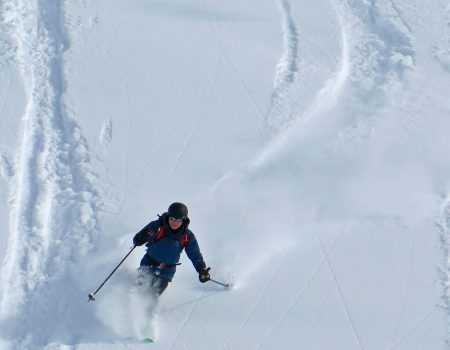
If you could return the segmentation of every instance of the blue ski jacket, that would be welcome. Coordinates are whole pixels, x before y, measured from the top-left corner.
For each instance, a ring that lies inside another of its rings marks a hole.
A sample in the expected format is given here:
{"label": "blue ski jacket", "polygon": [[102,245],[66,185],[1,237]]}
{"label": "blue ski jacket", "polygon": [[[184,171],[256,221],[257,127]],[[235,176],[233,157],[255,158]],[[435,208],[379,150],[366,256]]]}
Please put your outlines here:
{"label": "blue ski jacket", "polygon": [[[145,244],[147,248],[146,253],[141,261],[140,266],[148,268],[151,273],[172,281],[174,275],[176,271],[176,266],[179,262],[182,250],[185,249],[188,256],[197,272],[204,270],[206,266],[196,238],[193,232],[188,228],[189,224],[189,218],[186,218],[181,227],[177,231],[172,231],[168,223],[168,216],[165,212],[159,219],[151,222],[133,237],[133,243],[138,246]],[[164,226],[164,233],[161,238],[157,239],[156,235],[160,226]],[[184,238],[187,238],[187,242],[183,243]]]}

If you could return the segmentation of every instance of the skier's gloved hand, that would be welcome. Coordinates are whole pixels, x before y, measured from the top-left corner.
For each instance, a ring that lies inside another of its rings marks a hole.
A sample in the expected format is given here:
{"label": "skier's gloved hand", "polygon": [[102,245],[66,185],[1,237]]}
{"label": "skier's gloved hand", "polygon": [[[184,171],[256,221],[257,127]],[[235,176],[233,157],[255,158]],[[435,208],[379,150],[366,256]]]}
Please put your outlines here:
{"label": "skier's gloved hand", "polygon": [[137,246],[140,246],[146,243],[149,243],[153,233],[150,227],[150,224],[146,226],[134,236],[133,240],[133,244]]}
{"label": "skier's gloved hand", "polygon": [[147,234],[143,232],[139,232],[138,235],[137,233],[133,239],[133,244],[137,246],[141,246],[146,243],[147,243],[147,240],[148,234]]}
{"label": "skier's gloved hand", "polygon": [[200,271],[199,274],[199,279],[201,283],[204,283],[210,280],[210,276],[209,271],[211,268],[209,267],[205,269]]}

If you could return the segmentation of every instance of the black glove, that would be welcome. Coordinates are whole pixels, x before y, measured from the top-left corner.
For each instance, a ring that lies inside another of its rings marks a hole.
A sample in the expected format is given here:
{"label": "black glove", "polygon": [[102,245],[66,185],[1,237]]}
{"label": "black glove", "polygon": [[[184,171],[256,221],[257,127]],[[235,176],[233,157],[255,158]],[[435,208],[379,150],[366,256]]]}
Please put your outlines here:
{"label": "black glove", "polygon": [[200,271],[199,272],[199,279],[201,283],[204,283],[210,280],[210,276],[209,271],[211,268],[209,267]]}
{"label": "black glove", "polygon": [[149,237],[148,233],[143,230],[134,236],[133,240],[133,244],[137,246],[141,246],[146,243],[148,242],[148,237]]}

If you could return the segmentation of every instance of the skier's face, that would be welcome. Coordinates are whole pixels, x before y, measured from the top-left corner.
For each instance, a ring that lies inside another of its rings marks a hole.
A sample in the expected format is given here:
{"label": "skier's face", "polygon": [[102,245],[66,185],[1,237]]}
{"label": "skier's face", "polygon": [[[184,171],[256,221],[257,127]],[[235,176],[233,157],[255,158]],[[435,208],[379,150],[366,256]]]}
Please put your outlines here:
{"label": "skier's face", "polygon": [[178,219],[171,217],[169,217],[169,225],[172,230],[177,230],[182,224],[182,219]]}

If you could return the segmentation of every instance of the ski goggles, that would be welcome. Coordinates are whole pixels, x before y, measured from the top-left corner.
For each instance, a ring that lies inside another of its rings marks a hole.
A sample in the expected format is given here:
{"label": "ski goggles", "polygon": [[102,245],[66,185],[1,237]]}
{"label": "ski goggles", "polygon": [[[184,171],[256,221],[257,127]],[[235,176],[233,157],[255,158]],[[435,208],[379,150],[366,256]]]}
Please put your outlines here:
{"label": "ski goggles", "polygon": [[169,220],[173,222],[180,223],[182,223],[183,219],[181,219],[173,217],[169,217]]}

